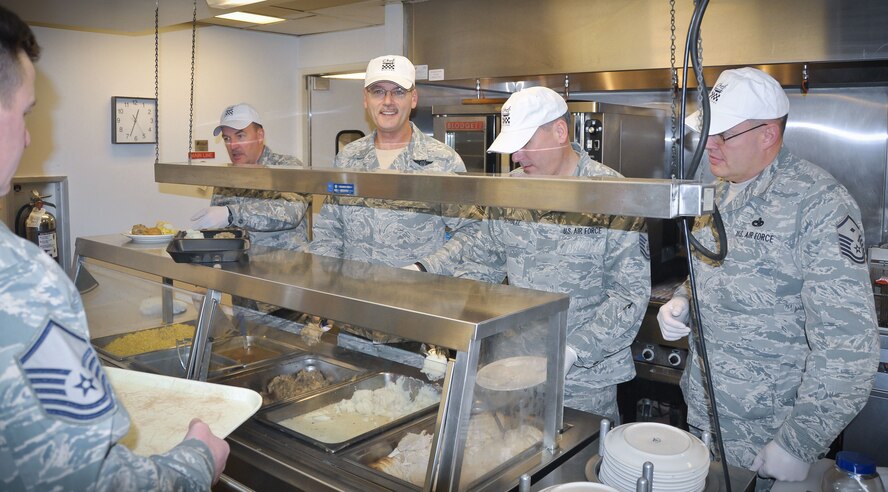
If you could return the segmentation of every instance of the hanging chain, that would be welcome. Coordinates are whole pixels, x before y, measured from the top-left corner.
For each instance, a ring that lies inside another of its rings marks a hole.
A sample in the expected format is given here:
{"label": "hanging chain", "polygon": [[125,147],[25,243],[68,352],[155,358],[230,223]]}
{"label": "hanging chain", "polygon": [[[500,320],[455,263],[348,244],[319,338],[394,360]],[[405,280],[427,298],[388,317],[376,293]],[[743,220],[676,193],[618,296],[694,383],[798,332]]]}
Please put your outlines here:
{"label": "hanging chain", "polygon": [[[703,58],[702,35],[702,22],[698,31],[698,38],[696,47],[698,61],[701,68],[699,77],[697,75],[697,107],[702,110],[703,106],[703,93],[702,89],[703,85]],[[698,0],[694,0],[695,8],[698,4]],[[702,113],[700,113],[699,117],[702,121]]]}
{"label": "hanging chain", "polygon": [[155,164],[159,163],[159,145],[160,141],[159,112],[160,107],[159,100],[159,0],[156,0],[155,11],[154,34],[154,82],[155,110],[154,116],[155,134]]}
{"label": "hanging chain", "polygon": [[675,5],[675,0],[669,0],[671,21],[670,28],[670,38],[671,42],[670,51],[671,96],[671,173],[673,178],[677,176],[678,157],[678,147],[677,120],[679,115],[678,102],[678,74],[676,66],[676,27],[675,20],[676,16]]}
{"label": "hanging chain", "polygon": [[197,0],[194,0],[193,5],[192,35],[191,56],[191,66],[190,95],[189,118],[189,134],[188,141],[189,163],[191,159],[192,144],[193,140],[192,135],[193,131],[194,109],[194,86],[195,64],[196,36],[196,26],[197,4]]}

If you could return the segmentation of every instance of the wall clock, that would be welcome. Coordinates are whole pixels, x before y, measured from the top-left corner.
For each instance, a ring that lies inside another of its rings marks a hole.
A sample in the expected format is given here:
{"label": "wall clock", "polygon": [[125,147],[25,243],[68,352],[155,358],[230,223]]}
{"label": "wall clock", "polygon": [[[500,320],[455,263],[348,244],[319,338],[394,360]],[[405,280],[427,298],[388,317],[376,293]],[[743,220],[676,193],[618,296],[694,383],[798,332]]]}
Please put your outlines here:
{"label": "wall clock", "polygon": [[112,143],[119,144],[140,144],[157,142],[156,127],[157,98],[146,98],[114,96],[112,100]]}

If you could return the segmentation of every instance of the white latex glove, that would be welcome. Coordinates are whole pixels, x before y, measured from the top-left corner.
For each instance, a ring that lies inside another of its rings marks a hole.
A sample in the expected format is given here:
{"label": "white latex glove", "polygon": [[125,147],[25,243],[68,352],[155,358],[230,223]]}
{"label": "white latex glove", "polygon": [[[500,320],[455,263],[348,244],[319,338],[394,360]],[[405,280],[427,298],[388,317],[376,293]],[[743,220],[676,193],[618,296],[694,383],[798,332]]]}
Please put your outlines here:
{"label": "white latex glove", "polygon": [[212,229],[225,227],[229,225],[229,209],[225,206],[210,206],[199,211],[191,217],[193,229]]}
{"label": "white latex glove", "polygon": [[576,362],[577,362],[578,358],[577,352],[570,346],[566,346],[565,353],[564,372],[565,377]]}
{"label": "white latex glove", "polygon": [[682,297],[674,297],[659,309],[657,317],[661,333],[664,339],[668,341],[674,341],[686,336],[690,333],[690,329],[686,324],[689,317],[689,307],[688,300]]}
{"label": "white latex glove", "polygon": [[759,476],[772,478],[783,481],[801,481],[807,478],[811,464],[802,461],[785,450],[773,440],[759,451],[752,464],[751,470],[757,472]]}

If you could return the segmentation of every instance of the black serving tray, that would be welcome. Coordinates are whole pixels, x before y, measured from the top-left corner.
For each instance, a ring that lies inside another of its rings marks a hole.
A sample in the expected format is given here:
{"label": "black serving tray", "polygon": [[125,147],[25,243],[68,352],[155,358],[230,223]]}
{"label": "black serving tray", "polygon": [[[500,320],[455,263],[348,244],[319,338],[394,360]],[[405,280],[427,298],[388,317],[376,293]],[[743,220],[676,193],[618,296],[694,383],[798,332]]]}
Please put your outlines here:
{"label": "black serving tray", "polygon": [[[169,244],[166,250],[176,263],[210,263],[235,262],[244,260],[250,245],[249,234],[242,228],[225,228],[223,229],[204,229],[200,231],[205,238],[185,239],[186,231],[179,231]],[[217,238],[216,236],[225,232],[232,233],[235,238]]]}

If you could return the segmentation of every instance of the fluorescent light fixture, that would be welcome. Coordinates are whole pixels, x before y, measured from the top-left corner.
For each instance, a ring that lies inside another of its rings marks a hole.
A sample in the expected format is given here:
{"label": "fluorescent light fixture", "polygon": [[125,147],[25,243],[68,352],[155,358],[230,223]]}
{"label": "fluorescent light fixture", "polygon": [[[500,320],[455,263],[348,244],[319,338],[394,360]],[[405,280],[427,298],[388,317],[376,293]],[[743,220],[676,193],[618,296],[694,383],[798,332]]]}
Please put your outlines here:
{"label": "fluorescent light fixture", "polygon": [[365,79],[365,72],[357,72],[355,73],[334,74],[322,75],[322,78],[345,79],[354,80],[361,80]]}
{"label": "fluorescent light fixture", "polygon": [[207,5],[212,8],[222,9],[233,8],[251,4],[259,2],[263,0],[206,0]]}
{"label": "fluorescent light fixture", "polygon": [[230,13],[215,16],[215,17],[230,20],[238,21],[251,24],[267,24],[285,21],[286,19],[249,13],[239,11]]}

